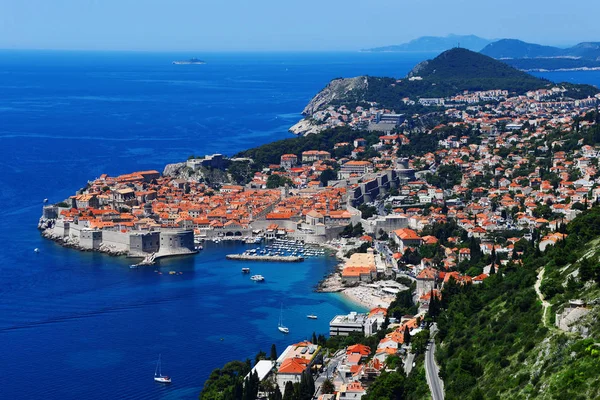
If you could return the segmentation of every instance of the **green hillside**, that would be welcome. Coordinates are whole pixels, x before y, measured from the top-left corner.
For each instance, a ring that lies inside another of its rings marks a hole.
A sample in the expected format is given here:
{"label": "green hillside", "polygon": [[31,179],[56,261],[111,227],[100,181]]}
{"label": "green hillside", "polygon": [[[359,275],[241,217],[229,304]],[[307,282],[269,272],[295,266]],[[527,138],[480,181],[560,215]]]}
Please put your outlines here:
{"label": "green hillside", "polygon": [[[523,265],[513,264],[500,268],[501,273],[489,278],[481,285],[446,289],[444,301],[448,307],[438,318],[440,350],[437,356],[442,366],[441,371],[445,383],[446,399],[585,399],[600,398],[600,387],[597,383],[597,375],[600,368],[600,330],[598,301],[600,297],[600,260],[600,207],[595,207],[580,215],[566,227],[567,239],[541,254],[528,242],[520,243],[525,250]],[[555,311],[561,311],[567,302],[573,299],[582,299],[588,303],[589,314],[577,322],[574,332],[566,332],[554,327]],[[541,281],[541,290],[550,305],[545,311],[534,289],[536,281],[541,275],[542,268],[546,276]]]}

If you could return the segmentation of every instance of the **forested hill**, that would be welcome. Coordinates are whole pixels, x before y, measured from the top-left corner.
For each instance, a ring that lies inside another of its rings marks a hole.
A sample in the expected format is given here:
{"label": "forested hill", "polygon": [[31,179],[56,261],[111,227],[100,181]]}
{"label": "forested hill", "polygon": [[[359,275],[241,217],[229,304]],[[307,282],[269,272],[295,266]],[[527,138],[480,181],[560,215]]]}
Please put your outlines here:
{"label": "forested hill", "polygon": [[[446,285],[442,293],[442,311],[436,317],[439,329],[438,338],[441,343],[437,355],[441,365],[441,374],[444,380],[446,399],[600,399],[600,386],[597,381],[600,364],[600,266],[600,207],[596,206],[584,212],[565,227],[559,228],[567,237],[541,254],[537,248],[540,238],[539,232],[534,232],[534,244],[523,239],[514,248],[524,252],[522,259],[499,267],[498,272],[479,285]],[[586,305],[575,312],[579,319],[569,314],[570,327],[559,329],[554,322],[556,313],[562,314],[573,299],[582,300]],[[539,295],[547,302],[541,303]],[[535,292],[540,287],[540,295]]]}
{"label": "forested hill", "polygon": [[595,95],[599,89],[589,85],[575,85],[567,83],[556,84],[521,71],[485,55],[461,48],[455,48],[444,52],[435,58],[418,64],[405,79],[400,79],[385,77],[363,77],[367,84],[346,91],[344,82],[354,78],[336,80],[335,88],[330,85],[314,97],[305,110],[305,114],[309,115],[330,105],[339,105],[344,104],[350,106],[360,105],[373,101],[383,107],[395,110],[396,112],[421,111],[402,100],[408,98],[415,101],[420,98],[449,97],[466,90],[473,91],[502,89],[514,94],[522,94],[528,91],[560,85],[567,88],[569,97],[577,99]]}
{"label": "forested hill", "polygon": [[[522,93],[547,86],[549,81],[536,77],[511,67],[490,57],[462,48],[455,48],[444,52],[432,60],[425,61],[419,64],[408,74],[409,78],[420,77],[427,86],[436,86],[441,96],[450,96],[464,90],[482,90],[503,89],[511,92]],[[408,81],[414,85],[416,81]]]}

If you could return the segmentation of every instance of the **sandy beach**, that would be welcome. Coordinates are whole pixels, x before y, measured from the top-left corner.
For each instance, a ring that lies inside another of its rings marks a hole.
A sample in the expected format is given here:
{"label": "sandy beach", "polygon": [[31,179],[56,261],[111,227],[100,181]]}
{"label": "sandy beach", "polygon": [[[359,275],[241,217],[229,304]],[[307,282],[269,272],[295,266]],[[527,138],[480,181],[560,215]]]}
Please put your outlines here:
{"label": "sandy beach", "polygon": [[363,286],[358,286],[356,287],[347,288],[341,291],[341,294],[348,298],[351,301],[369,309],[372,309],[378,307],[388,308],[391,303],[396,297],[392,295],[380,295],[381,292],[377,289]]}

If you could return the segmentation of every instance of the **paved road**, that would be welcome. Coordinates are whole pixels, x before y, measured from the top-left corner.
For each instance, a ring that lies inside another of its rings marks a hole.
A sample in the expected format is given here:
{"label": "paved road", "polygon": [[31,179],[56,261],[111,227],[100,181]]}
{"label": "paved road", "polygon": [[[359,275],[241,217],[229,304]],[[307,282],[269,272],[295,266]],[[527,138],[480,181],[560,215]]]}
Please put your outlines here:
{"label": "paved road", "polygon": [[413,353],[409,352],[406,358],[404,368],[405,372],[407,376],[409,375],[413,367],[413,364],[415,356]]}
{"label": "paved road", "polygon": [[323,372],[322,372],[315,381],[316,394],[312,397],[317,398],[321,393],[321,387],[325,380],[329,378],[333,382],[333,376],[335,371],[337,367],[344,357],[346,351],[339,351],[335,353],[324,368]]}
{"label": "paved road", "polygon": [[437,330],[437,326],[434,324],[431,329],[432,336],[432,340],[431,340],[425,355],[425,362],[426,376],[427,380],[432,396],[432,400],[444,400],[444,395],[443,382],[439,376],[439,368],[435,362],[434,356],[435,354],[435,342],[433,339]]}

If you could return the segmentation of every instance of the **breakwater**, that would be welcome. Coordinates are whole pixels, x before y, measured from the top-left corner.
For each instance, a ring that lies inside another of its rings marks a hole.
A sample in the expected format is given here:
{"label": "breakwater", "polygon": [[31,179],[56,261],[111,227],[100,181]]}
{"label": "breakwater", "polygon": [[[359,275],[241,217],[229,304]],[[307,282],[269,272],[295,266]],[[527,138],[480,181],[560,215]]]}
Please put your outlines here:
{"label": "breakwater", "polygon": [[230,260],[251,261],[264,261],[287,262],[300,262],[304,261],[304,257],[292,256],[280,256],[258,255],[236,254],[230,254],[225,257]]}

